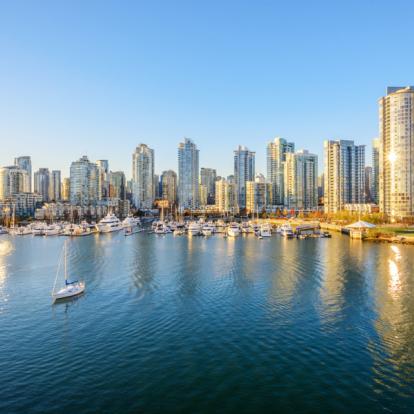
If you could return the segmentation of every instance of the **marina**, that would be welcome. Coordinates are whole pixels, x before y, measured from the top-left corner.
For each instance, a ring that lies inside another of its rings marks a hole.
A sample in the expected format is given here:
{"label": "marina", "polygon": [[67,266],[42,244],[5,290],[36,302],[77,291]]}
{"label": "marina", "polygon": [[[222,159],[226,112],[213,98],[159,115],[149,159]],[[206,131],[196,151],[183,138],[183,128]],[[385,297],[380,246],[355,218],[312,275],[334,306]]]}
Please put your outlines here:
{"label": "marina", "polygon": [[143,226],[139,217],[128,216],[122,221],[113,214],[109,214],[96,224],[83,221],[79,224],[60,223],[50,224],[43,222],[37,222],[24,226],[9,228],[4,228],[0,234],[44,236],[67,236],[74,237],[91,235],[96,233],[105,234],[123,230],[125,236],[130,236],[139,232],[161,235],[171,234],[175,236],[202,236],[207,237],[218,235],[232,238],[242,236],[254,235],[261,239],[277,235],[287,238],[331,237],[328,231],[322,231],[319,223],[296,225],[295,231],[289,223],[274,225],[267,221],[261,220],[247,220],[239,222],[234,221],[226,223],[222,220],[211,220],[207,221],[203,218],[196,220],[177,221],[167,220],[154,220],[150,226]]}

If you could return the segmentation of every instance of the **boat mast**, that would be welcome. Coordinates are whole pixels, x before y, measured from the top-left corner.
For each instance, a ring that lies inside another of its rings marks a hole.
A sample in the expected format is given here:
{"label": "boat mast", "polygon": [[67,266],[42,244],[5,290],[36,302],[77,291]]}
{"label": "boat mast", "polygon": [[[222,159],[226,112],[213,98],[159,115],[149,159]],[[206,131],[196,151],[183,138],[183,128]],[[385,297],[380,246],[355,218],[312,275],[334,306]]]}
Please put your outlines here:
{"label": "boat mast", "polygon": [[65,285],[67,285],[67,253],[66,240],[64,243],[64,273],[65,281]]}

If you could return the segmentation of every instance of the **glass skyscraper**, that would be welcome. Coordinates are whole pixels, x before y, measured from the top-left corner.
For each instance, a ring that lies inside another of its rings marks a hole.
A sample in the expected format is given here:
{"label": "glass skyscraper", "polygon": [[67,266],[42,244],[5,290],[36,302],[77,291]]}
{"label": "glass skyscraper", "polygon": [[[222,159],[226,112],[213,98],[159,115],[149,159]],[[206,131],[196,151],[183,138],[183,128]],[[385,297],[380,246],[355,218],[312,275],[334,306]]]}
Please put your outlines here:
{"label": "glass skyscraper", "polygon": [[154,150],[150,148],[145,144],[139,144],[136,148],[132,156],[133,203],[137,209],[148,209],[152,208],[155,196],[154,193]]}
{"label": "glass skyscraper", "polygon": [[32,192],[32,170],[31,157],[29,156],[23,156],[15,158],[15,165],[19,167],[19,169],[23,170],[27,172],[27,176],[26,181],[24,185],[24,192]]}
{"label": "glass skyscraper", "polygon": [[295,147],[294,143],[287,142],[284,138],[277,137],[267,145],[267,180],[273,185],[273,205],[284,205],[284,168],[283,163],[286,158],[286,153],[292,153],[295,151]]}
{"label": "glass skyscraper", "polygon": [[84,156],[77,161],[72,162],[70,169],[70,200],[71,204],[81,206],[95,205],[98,199],[99,185],[98,168],[96,164],[90,162],[87,156]]}
{"label": "glass skyscraper", "polygon": [[39,168],[39,170],[34,173],[34,192],[42,196],[42,200],[45,202],[49,201],[50,174],[50,172],[48,168]]}
{"label": "glass skyscraper", "polygon": [[183,142],[179,144],[178,149],[178,196],[179,206],[181,210],[188,209],[195,209],[199,207],[199,151],[194,143],[191,139],[185,138]]}
{"label": "glass skyscraper", "polygon": [[249,151],[247,147],[243,146],[239,146],[237,150],[234,151],[234,177],[236,186],[237,198],[237,203],[240,210],[246,208],[246,181],[254,181],[255,173],[255,152]]}

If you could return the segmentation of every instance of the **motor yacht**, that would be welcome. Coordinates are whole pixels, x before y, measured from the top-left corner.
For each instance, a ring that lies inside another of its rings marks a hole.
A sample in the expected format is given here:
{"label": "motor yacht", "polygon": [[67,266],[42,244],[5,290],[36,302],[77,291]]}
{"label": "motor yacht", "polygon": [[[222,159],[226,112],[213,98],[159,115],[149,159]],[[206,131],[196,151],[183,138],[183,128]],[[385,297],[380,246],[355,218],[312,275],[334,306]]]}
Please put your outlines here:
{"label": "motor yacht", "polygon": [[180,236],[185,234],[185,227],[184,223],[176,223],[175,228],[173,232],[174,236]]}
{"label": "motor yacht", "polygon": [[44,236],[55,236],[60,234],[62,230],[62,228],[60,225],[56,224],[52,224],[47,226],[44,228]]}
{"label": "motor yacht", "polygon": [[201,234],[201,232],[202,228],[200,223],[196,222],[191,222],[188,227],[188,235],[191,236],[197,236]]}
{"label": "motor yacht", "polygon": [[122,223],[114,214],[108,213],[105,218],[102,219],[96,226],[97,230],[101,233],[106,233],[115,232],[121,230],[123,227]]}
{"label": "motor yacht", "polygon": [[263,223],[260,227],[260,232],[259,230],[260,236],[265,237],[271,237],[272,233],[271,232],[271,225],[268,223]]}
{"label": "motor yacht", "polygon": [[229,237],[236,237],[240,235],[240,226],[236,223],[230,223],[230,224],[227,230],[227,233]]}
{"label": "motor yacht", "polygon": [[46,227],[47,227],[45,223],[35,223],[32,228],[32,234],[35,236],[44,236],[45,234]]}
{"label": "motor yacht", "polygon": [[281,236],[288,238],[293,238],[294,236],[294,234],[291,226],[289,225],[291,224],[283,224],[280,228],[280,232]]}
{"label": "motor yacht", "polygon": [[214,234],[214,232],[215,228],[210,224],[204,224],[201,231],[204,236],[210,236]]}
{"label": "motor yacht", "polygon": [[141,222],[139,218],[138,217],[134,217],[130,215],[124,219],[122,223],[124,230],[124,235],[127,236],[143,231],[143,229],[141,226]]}

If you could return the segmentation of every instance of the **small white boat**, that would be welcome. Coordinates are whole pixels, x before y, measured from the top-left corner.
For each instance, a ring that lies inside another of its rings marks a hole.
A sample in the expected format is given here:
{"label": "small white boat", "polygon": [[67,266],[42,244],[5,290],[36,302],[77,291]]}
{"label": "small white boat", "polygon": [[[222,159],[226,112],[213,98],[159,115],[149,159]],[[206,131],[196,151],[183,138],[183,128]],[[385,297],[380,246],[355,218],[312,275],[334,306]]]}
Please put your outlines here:
{"label": "small white boat", "polygon": [[55,236],[60,234],[62,230],[62,228],[61,226],[56,224],[51,224],[53,225],[46,226],[44,229],[44,236]]}
{"label": "small white boat", "polygon": [[14,236],[19,236],[28,235],[32,234],[32,230],[30,226],[21,226],[19,227],[15,227],[11,229],[10,229],[9,233]]}
{"label": "small white boat", "polygon": [[265,223],[260,226],[260,236],[265,237],[271,237],[271,225],[269,223]]}
{"label": "small white boat", "polygon": [[52,291],[52,295],[53,301],[72,297],[77,296],[83,293],[85,289],[85,281],[69,281],[67,274],[67,254],[66,241],[63,248],[64,268],[64,275],[65,285],[60,289],[56,291],[56,285],[62,259],[62,254],[59,261],[54,285]]}
{"label": "small white boat", "polygon": [[139,218],[138,217],[134,217],[130,215],[123,220],[122,225],[124,229],[124,234],[125,236],[129,236],[137,233],[143,231],[143,229],[141,226],[141,222]]}
{"label": "small white boat", "polygon": [[166,225],[163,221],[158,221],[154,227],[153,228],[154,233],[159,235],[163,235],[168,233],[169,232],[170,232]]}
{"label": "small white boat", "polygon": [[0,235],[5,234],[7,234],[8,233],[6,229],[4,227],[0,226]]}
{"label": "small white boat", "polygon": [[289,225],[291,224],[283,224],[280,228],[280,232],[281,236],[288,238],[293,238],[294,236],[294,234],[291,226]]}
{"label": "small white boat", "polygon": [[45,223],[36,223],[32,228],[32,234],[35,236],[43,236],[45,235],[45,231],[46,227],[47,227]]}
{"label": "small white boat", "polygon": [[205,224],[204,226],[203,224],[202,231],[201,229],[203,235],[207,237],[213,235],[214,233],[215,228],[209,224]]}
{"label": "small white boat", "polygon": [[185,234],[185,225],[182,223],[177,223],[173,232],[173,235],[176,236],[180,236]]}
{"label": "small white boat", "polygon": [[231,223],[228,228],[227,231],[228,236],[231,237],[236,237],[240,235],[240,226],[236,223]]}
{"label": "small white boat", "polygon": [[196,222],[191,222],[188,227],[188,235],[191,236],[197,236],[201,234],[201,232],[202,228],[200,223]]}

